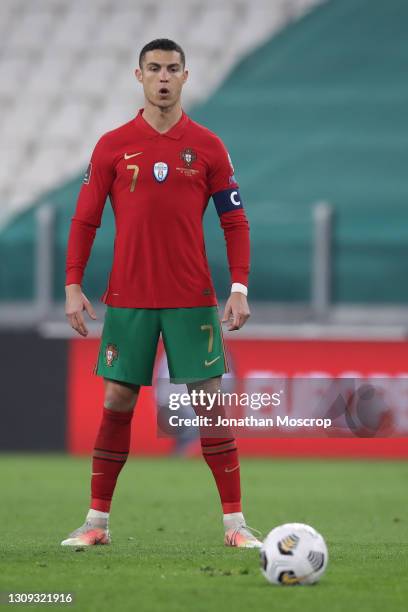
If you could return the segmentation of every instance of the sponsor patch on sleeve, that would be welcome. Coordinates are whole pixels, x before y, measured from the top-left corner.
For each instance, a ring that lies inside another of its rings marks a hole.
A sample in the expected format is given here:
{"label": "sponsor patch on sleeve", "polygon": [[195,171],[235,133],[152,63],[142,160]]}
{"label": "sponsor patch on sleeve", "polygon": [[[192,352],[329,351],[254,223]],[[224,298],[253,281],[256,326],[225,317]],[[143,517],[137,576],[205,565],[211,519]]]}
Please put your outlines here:
{"label": "sponsor patch on sleeve", "polygon": [[91,176],[92,170],[92,162],[90,162],[84,176],[83,181],[84,184],[89,184]]}
{"label": "sponsor patch on sleeve", "polygon": [[235,171],[234,168],[231,158],[230,154],[228,153],[227,152],[228,158],[228,159],[231,169],[233,175]]}
{"label": "sponsor patch on sleeve", "polygon": [[232,189],[226,189],[213,194],[213,198],[216,209],[219,216],[224,213],[229,211],[238,209],[243,207],[243,203],[238,189],[230,188]]}

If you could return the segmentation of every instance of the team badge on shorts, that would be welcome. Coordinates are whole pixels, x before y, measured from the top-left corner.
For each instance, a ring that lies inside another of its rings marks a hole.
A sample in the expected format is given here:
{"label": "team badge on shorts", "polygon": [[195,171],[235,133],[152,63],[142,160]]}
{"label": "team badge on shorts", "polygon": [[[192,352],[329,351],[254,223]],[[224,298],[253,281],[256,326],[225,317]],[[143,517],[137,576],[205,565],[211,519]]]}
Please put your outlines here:
{"label": "team badge on shorts", "polygon": [[184,162],[186,168],[190,168],[194,162],[197,158],[197,154],[194,150],[190,148],[186,148],[180,153],[180,157]]}
{"label": "team badge on shorts", "polygon": [[156,162],[153,167],[153,171],[155,178],[158,182],[162,182],[167,178],[168,172],[168,165],[164,162]]}
{"label": "team badge on shorts", "polygon": [[108,344],[106,347],[105,352],[105,360],[106,364],[109,368],[113,366],[113,362],[118,358],[118,350],[116,345],[112,344]]}

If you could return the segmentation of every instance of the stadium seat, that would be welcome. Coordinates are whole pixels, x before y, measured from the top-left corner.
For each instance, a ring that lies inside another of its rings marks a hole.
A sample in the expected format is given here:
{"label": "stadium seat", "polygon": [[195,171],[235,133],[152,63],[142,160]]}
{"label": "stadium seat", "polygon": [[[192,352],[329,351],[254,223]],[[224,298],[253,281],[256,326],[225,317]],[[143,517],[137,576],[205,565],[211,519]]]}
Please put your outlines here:
{"label": "stadium seat", "polygon": [[[31,151],[31,156],[46,161],[48,155],[40,153],[43,147],[54,146],[58,140],[70,146],[69,153],[76,162],[78,172],[82,171],[80,151],[91,150],[98,135],[129,119],[141,103],[141,95],[132,75],[141,46],[155,37],[173,37],[185,46],[191,75],[184,100],[186,110],[210,96],[243,54],[258,44],[293,17],[287,14],[284,4],[305,4],[306,0],[255,0],[230,0],[223,4],[215,0],[206,1],[175,0],[169,5],[156,0],[145,3],[126,0],[117,3],[106,0],[37,0],[31,4],[21,0],[2,0],[2,19],[0,25],[0,74],[1,84],[0,97],[1,119],[7,129],[2,135],[5,144],[17,141],[24,151],[34,136],[24,119],[25,115],[19,103],[23,84],[27,107],[42,107],[31,116],[41,119],[41,132],[37,129],[38,139]],[[0,226],[10,218],[11,210],[16,214],[30,204],[29,194],[22,193],[22,186],[31,182],[25,181],[23,168],[18,194],[12,192],[12,184],[0,184],[0,193],[9,193],[11,199],[0,208]],[[55,175],[57,183],[64,176],[61,169],[61,176]],[[39,182],[46,171],[39,172]],[[319,0],[307,0],[313,4]]]}

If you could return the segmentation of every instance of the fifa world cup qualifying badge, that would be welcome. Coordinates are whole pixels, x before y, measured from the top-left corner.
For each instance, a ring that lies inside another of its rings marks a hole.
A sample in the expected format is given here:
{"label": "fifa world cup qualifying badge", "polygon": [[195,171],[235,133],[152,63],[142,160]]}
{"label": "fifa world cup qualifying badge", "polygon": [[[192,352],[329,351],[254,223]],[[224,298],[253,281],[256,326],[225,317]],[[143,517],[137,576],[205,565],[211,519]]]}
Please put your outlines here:
{"label": "fifa world cup qualifying badge", "polygon": [[118,358],[118,350],[116,345],[112,344],[108,344],[106,347],[105,352],[105,360],[106,364],[109,368],[113,366],[113,362]]}

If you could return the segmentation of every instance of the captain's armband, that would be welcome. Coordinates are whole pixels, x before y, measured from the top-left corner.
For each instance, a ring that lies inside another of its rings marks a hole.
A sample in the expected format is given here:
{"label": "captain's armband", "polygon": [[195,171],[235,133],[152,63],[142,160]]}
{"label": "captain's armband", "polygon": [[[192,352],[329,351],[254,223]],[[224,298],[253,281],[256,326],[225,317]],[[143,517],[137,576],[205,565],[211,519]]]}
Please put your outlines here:
{"label": "captain's armband", "polygon": [[219,216],[220,216],[224,213],[234,210],[243,208],[243,204],[238,188],[230,188],[218,192],[213,194],[213,198],[216,209]]}

